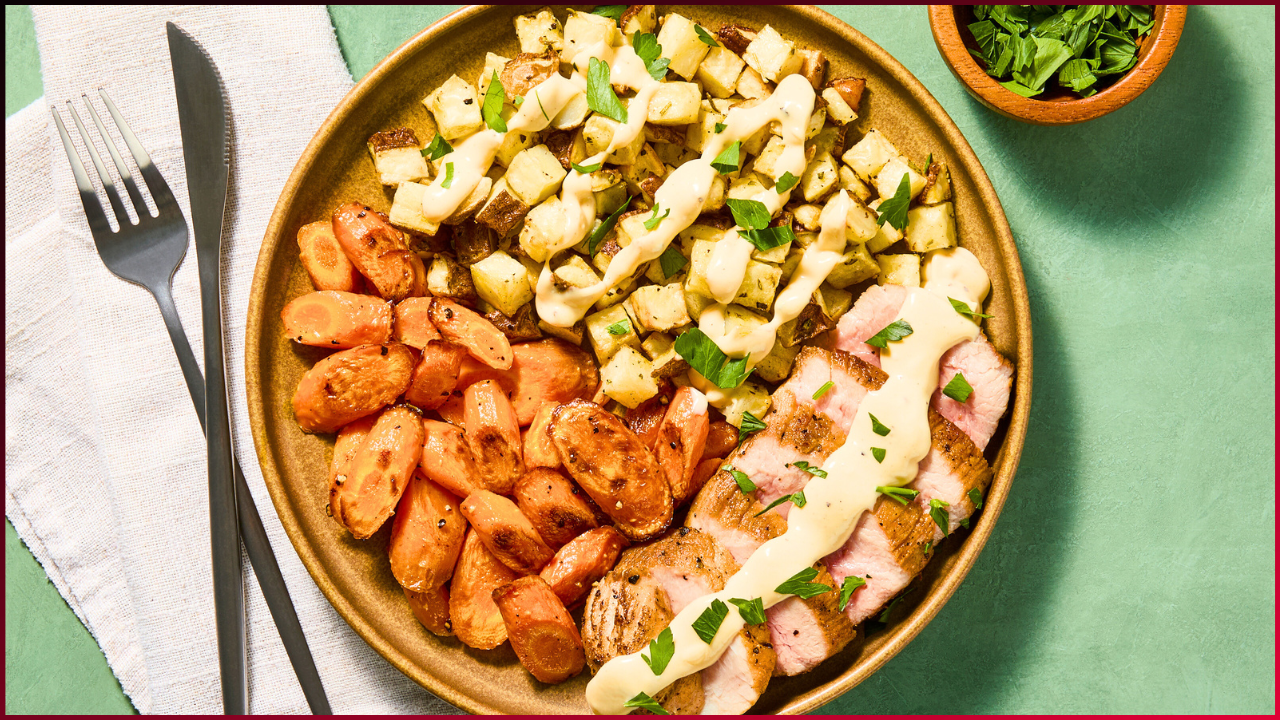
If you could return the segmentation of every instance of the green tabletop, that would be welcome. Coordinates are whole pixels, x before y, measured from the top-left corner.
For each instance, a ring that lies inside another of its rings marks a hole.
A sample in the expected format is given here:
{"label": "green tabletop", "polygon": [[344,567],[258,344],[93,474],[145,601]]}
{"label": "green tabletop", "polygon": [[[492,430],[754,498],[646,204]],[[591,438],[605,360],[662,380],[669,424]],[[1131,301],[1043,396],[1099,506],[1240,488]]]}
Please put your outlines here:
{"label": "green tabletop", "polygon": [[[1076,713],[1275,712],[1275,554],[1275,315],[1275,20],[1273,7],[1192,7],[1176,55],[1154,86],[1128,106],[1100,120],[1065,128],[1038,128],[999,117],[970,98],[950,74],[934,47],[924,8],[828,8],[901,60],[938,99],[974,147],[998,191],[1019,246],[1031,300],[1035,355],[1034,405],[1024,454],[1011,497],[980,560],[946,607],[912,644],[867,681],[824,709],[844,713]],[[13,713],[130,711],[99,650],[9,526],[6,532],[6,711]],[[447,9],[441,6],[330,9],[346,61],[356,77]],[[6,9],[6,115],[42,94],[29,10],[11,6]]]}

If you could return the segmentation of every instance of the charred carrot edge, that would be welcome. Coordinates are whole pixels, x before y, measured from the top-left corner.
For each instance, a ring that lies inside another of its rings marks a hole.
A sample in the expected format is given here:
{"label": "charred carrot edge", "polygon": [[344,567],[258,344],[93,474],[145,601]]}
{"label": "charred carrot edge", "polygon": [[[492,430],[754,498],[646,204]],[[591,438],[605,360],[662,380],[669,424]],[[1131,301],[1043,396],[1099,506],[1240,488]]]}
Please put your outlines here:
{"label": "charred carrot edge", "polygon": [[523,577],[492,592],[492,597],[502,616],[511,644],[521,662],[535,678],[544,683],[559,683],[580,673],[585,665],[585,654],[579,632],[570,614],[545,582],[538,576]]}
{"label": "charred carrot edge", "polygon": [[524,515],[528,518],[541,538],[553,549],[558,549],[577,536],[598,526],[593,508],[585,501],[586,494],[564,475],[550,468],[535,468],[526,472],[517,483],[515,489],[516,504]]}
{"label": "charred carrot edge", "polygon": [[428,297],[411,297],[399,302],[394,309],[394,337],[398,341],[420,350],[426,347],[428,343],[441,340],[441,335],[429,318],[432,299]]}
{"label": "charred carrot edge", "polygon": [[351,462],[376,421],[376,416],[368,416],[349,423],[340,429],[335,440],[329,480],[332,485],[338,475],[347,473]]}
{"label": "charred carrot edge", "polygon": [[485,380],[464,389],[464,423],[466,434],[479,473],[478,477],[488,490],[508,496],[513,490],[515,483],[523,473],[522,442],[516,415],[507,396],[498,383],[492,380]]}
{"label": "charred carrot edge", "polygon": [[614,527],[600,527],[581,534],[563,546],[539,574],[567,607],[573,607],[582,601],[590,591],[593,585],[614,567],[622,550],[630,544]]}
{"label": "charred carrot edge", "polygon": [[415,413],[403,407],[392,407],[382,413],[354,456],[345,477],[338,475],[331,486],[329,506],[332,516],[357,539],[365,539],[374,534],[392,513],[420,460],[423,442],[421,418]]}
{"label": "charred carrot edge", "polygon": [[554,553],[538,534],[530,521],[511,500],[485,490],[478,490],[462,501],[462,513],[485,546],[495,557],[513,571],[522,575],[535,574],[550,561]]}
{"label": "charred carrot edge", "polygon": [[545,401],[539,408],[524,434],[523,439],[523,457],[527,472],[535,468],[542,467],[554,469],[560,467],[561,463],[558,452],[547,433],[551,418],[551,413],[559,403],[552,401]]}
{"label": "charred carrot edge", "polygon": [[449,606],[450,602],[449,590],[447,585],[428,589],[424,592],[416,592],[402,587],[414,615],[423,626],[437,636],[454,636]]}
{"label": "charred carrot edge", "polygon": [[444,342],[433,341],[422,348],[421,357],[412,374],[409,386],[405,392],[406,401],[422,409],[436,409],[447,402],[456,386],[460,365],[467,352],[459,346]]}
{"label": "charred carrot edge", "polygon": [[709,429],[702,455],[704,458],[713,457],[724,457],[738,446],[738,429],[722,419],[710,423]]}
{"label": "charred carrot edge", "polygon": [[433,301],[428,315],[444,339],[467,348],[471,356],[495,369],[506,370],[511,368],[514,356],[509,342],[505,335],[481,315],[453,301],[437,297]]}
{"label": "charred carrot edge", "polygon": [[388,558],[393,575],[404,588],[421,592],[443,584],[449,580],[461,549],[467,524],[461,513],[460,502],[456,496],[420,474],[414,474],[397,505],[388,546]]}
{"label": "charred carrot edge", "polygon": [[671,487],[674,502],[678,506],[693,497],[690,484],[698,463],[702,456],[709,426],[708,406],[701,393],[690,387],[681,387],[676,392],[667,410],[654,445],[654,454],[666,474]]}
{"label": "charred carrot edge", "polygon": [[418,472],[462,499],[478,489],[473,480],[476,473],[474,459],[461,429],[448,423],[431,420],[423,420],[424,444]]}
{"label": "charred carrot edge", "polygon": [[471,529],[467,532],[450,587],[449,613],[454,633],[463,644],[478,649],[494,649],[507,640],[507,632],[499,610],[492,599],[492,591],[517,579],[518,575],[501,563],[484,545],[475,531]]}

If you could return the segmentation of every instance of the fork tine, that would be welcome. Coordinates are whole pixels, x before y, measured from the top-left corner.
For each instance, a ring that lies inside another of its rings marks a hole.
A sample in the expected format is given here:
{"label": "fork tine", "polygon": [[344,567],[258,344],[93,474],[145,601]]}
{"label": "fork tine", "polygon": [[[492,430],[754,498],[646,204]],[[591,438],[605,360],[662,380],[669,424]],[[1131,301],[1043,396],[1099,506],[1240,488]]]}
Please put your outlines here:
{"label": "fork tine", "polygon": [[137,139],[104,89],[99,88],[99,93],[136,162],[140,172],[149,188],[161,216],[177,210],[177,203],[167,183],[152,162],[150,156]]}
{"label": "fork tine", "polygon": [[84,94],[82,98],[92,120],[105,144],[108,151],[111,156],[140,220],[144,217],[149,217],[150,213],[127,166],[118,152],[117,148],[95,109],[88,95]]}
{"label": "fork tine", "polygon": [[133,225],[123,205],[110,176],[102,163],[92,138],[87,132],[80,118],[73,105],[68,100],[67,105],[71,116],[78,129],[88,151],[89,155],[117,218],[120,228]]}
{"label": "fork tine", "polygon": [[56,108],[52,105],[50,108],[66,152],[76,183],[91,231],[96,240],[102,234],[110,234],[111,230],[103,208],[77,152]]}

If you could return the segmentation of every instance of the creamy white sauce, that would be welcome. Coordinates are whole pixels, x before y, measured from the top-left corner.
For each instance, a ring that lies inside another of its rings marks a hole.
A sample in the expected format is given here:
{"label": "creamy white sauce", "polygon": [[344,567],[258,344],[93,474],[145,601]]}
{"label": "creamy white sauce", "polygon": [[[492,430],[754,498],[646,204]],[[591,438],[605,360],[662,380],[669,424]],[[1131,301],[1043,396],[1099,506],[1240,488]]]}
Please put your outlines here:
{"label": "creamy white sauce", "polygon": [[[767,608],[787,598],[774,589],[805,568],[844,545],[863,512],[874,507],[877,486],[902,486],[912,481],[931,443],[926,409],[936,387],[939,359],[953,345],[978,336],[978,324],[954,311],[948,296],[979,308],[989,286],[985,273],[969,251],[956,250],[931,253],[927,260],[935,280],[921,288],[911,288],[898,316],[912,325],[913,333],[882,351],[880,363],[889,377],[880,390],[869,393],[862,401],[846,441],[823,465],[828,477],[812,477],[804,489],[807,504],[791,508],[786,533],[763,544],[726,583],[724,590],[692,600],[670,623],[675,645],[674,655],[662,674],[655,675],[638,652],[613,659],[603,665],[587,686],[587,703],[599,714],[623,714],[632,710],[623,705],[642,691],[652,696],[678,679],[713,665],[744,625],[737,607],[726,602],[731,598],[761,599]],[[710,644],[704,643],[692,629],[693,623],[717,598],[728,605],[728,613]],[[883,437],[872,432],[870,413],[891,430]],[[884,448],[884,462],[875,461],[871,448]]]}

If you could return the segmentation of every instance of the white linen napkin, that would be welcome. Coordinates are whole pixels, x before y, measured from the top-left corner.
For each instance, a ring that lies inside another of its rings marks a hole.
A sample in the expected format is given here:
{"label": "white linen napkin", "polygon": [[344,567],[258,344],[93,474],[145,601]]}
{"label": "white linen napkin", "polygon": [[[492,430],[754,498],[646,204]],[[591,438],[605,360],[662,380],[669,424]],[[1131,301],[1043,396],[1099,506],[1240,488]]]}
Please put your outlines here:
{"label": "white linen napkin", "polygon": [[[47,108],[71,98],[88,124],[80,95],[105,87],[190,217],[165,25],[171,19],[203,44],[220,70],[233,120],[233,155],[222,268],[228,380],[236,452],[283,571],[333,709],[341,713],[456,713],[383,660],[337,615],[306,572],[280,525],[256,462],[245,397],[244,340],[249,291],[261,239],[281,188],[310,137],[352,85],[325,7],[38,7],[33,8],[46,97],[6,120],[6,411],[6,515],[100,646],[134,706],[143,713],[216,713],[221,711],[209,554],[205,443],[160,314],[148,292],[111,276],[96,254],[66,157]],[[245,566],[251,712],[306,713],[308,708],[246,559]],[[197,358],[202,358],[198,284],[193,245],[174,279],[174,297]]]}

